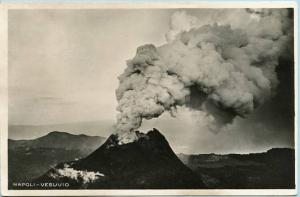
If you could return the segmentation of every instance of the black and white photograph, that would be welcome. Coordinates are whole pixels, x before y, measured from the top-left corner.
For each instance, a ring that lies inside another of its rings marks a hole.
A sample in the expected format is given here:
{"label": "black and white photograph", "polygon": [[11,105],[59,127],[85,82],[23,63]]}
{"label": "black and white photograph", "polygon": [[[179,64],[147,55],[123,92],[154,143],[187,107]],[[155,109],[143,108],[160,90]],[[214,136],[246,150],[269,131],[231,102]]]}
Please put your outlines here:
{"label": "black and white photograph", "polygon": [[214,191],[218,194],[231,189],[239,194],[246,190],[269,191],[279,195],[286,191],[296,191],[296,114],[296,98],[295,83],[297,70],[295,64],[295,22],[296,10],[293,4],[279,7],[205,7],[195,6],[115,7],[91,7],[79,9],[47,7],[27,9],[7,9],[7,131],[5,137],[7,159],[1,167],[7,167],[0,184],[6,183],[6,191],[17,191],[21,194],[34,190],[37,194],[42,191],[61,191],[67,193],[75,190],[74,195],[79,195],[81,191],[107,191],[136,191],[141,195],[144,190],[160,192],[177,191],[181,194],[190,194],[186,192]]}

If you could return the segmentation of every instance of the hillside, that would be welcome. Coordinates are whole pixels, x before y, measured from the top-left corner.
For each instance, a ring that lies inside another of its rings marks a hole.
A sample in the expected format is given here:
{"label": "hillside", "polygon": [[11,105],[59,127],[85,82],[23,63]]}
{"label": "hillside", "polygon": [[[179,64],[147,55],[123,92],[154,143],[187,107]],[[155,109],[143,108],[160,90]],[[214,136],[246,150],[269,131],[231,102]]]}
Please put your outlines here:
{"label": "hillside", "polygon": [[105,138],[96,136],[76,135],[71,134],[63,132],[54,131],[46,135],[36,139],[32,140],[8,140],[8,163],[9,185],[13,182],[27,181],[37,177],[56,165],[56,164],[61,162],[70,161],[81,158],[86,156],[99,147],[103,142]]}

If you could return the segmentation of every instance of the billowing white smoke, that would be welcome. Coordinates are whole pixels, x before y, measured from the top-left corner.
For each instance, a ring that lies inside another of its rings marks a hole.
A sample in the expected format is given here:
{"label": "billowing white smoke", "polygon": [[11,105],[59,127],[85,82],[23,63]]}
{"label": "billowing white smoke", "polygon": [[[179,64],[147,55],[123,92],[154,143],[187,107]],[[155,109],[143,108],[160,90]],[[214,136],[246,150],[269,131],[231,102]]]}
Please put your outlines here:
{"label": "billowing white smoke", "polygon": [[63,169],[58,169],[54,172],[49,175],[54,178],[63,177],[68,177],[77,181],[82,181],[83,184],[87,184],[95,181],[101,177],[105,176],[104,175],[104,174],[98,172],[88,171],[84,171],[76,170],[70,167],[66,164]]}
{"label": "billowing white smoke", "polygon": [[174,112],[177,106],[185,106],[195,109],[205,111],[209,116],[215,119],[216,124],[221,125],[231,122],[235,116],[245,117],[272,95],[278,83],[275,70],[278,63],[278,59],[290,36],[284,29],[287,22],[287,9],[267,10],[238,9],[216,23],[212,23],[214,19],[201,20],[184,12],[178,12],[172,15],[170,31],[166,35],[168,44],[158,47],[150,44],[138,47],[135,57],[127,62],[127,67],[124,72],[119,78],[120,84],[116,92],[118,103],[117,109],[119,112],[115,129],[120,139],[127,143],[133,141],[137,138],[134,131],[140,127],[143,119],[150,119],[159,116],[166,111]]}

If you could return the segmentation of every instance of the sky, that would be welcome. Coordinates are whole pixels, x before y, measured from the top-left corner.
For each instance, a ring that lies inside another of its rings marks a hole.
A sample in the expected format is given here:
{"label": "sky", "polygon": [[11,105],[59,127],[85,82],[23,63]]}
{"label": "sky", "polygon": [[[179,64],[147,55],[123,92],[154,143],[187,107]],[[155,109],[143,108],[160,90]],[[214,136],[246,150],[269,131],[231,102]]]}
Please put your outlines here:
{"label": "sky", "polygon": [[[8,16],[8,40],[9,106],[9,125],[19,126],[24,125],[30,126],[57,125],[55,129],[65,130],[65,125],[93,122],[92,126],[80,127],[80,132],[87,134],[105,136],[110,134],[109,130],[115,121],[117,113],[116,109],[117,103],[115,92],[118,86],[118,77],[126,67],[126,61],[134,56],[138,46],[149,43],[159,46],[166,42],[165,34],[169,29],[170,17],[177,10],[148,10],[10,10]],[[176,152],[191,153],[208,153],[213,152],[220,153],[239,152],[243,153],[264,151],[273,147],[293,147],[294,143],[293,110],[293,62],[285,59],[280,61],[277,72],[280,82],[276,95],[246,118],[236,118],[231,126],[225,131],[214,133],[206,129],[205,124],[199,120],[195,111],[183,107],[179,108],[175,118],[166,112],[160,117],[143,123],[141,131],[146,131],[154,127],[160,130],[166,137],[172,147]],[[211,17],[220,18],[225,14],[230,16],[230,10],[201,10],[193,9],[186,12],[204,20]],[[13,138],[32,138],[40,136],[50,131],[44,129],[39,132],[28,133],[22,133],[22,126],[10,133]]]}

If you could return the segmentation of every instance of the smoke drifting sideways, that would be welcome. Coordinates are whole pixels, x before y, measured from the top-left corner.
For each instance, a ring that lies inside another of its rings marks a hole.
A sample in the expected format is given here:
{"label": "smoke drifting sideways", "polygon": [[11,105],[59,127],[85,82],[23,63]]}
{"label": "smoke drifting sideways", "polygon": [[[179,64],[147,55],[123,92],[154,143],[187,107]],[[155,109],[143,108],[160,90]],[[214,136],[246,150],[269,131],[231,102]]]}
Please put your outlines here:
{"label": "smoke drifting sideways", "polygon": [[166,35],[167,43],[159,47],[149,44],[138,47],[135,57],[127,62],[127,67],[119,77],[119,86],[116,92],[118,104],[117,108],[119,112],[114,129],[118,135],[120,144],[134,141],[139,138],[134,131],[140,127],[143,119],[150,119],[158,117],[167,111],[172,115],[176,115],[176,107],[183,106],[202,111],[211,124],[211,130],[216,132],[226,125],[231,123],[236,116],[245,117],[276,93],[276,88],[279,83],[276,72],[279,58],[287,49],[288,43],[292,41],[293,32],[288,9],[237,9],[218,20],[210,18],[202,19],[189,15],[184,11],[175,12],[171,17],[170,28]]}

